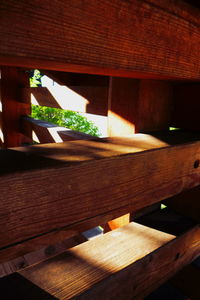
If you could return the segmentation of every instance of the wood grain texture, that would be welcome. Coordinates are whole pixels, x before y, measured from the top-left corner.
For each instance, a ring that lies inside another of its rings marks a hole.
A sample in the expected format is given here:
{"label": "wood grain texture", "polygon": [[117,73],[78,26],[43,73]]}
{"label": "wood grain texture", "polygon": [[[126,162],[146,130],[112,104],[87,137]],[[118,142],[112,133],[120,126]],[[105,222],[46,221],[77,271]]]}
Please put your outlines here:
{"label": "wood grain texture", "polygon": [[[31,107],[30,101],[30,97],[24,97],[23,88],[28,86],[29,82],[28,74],[23,72],[23,70],[13,67],[1,67],[1,79],[0,81],[1,95],[2,111],[1,116],[2,120],[1,125],[2,133],[4,137],[4,147],[13,147],[21,145],[23,136],[20,132],[21,123],[20,122],[21,117],[30,113]],[[30,132],[25,126],[24,131],[28,137],[30,134]]]}
{"label": "wood grain texture", "polygon": [[191,229],[179,237],[177,237],[134,223],[132,223],[124,227],[116,230],[94,240],[75,247],[56,257],[40,264],[27,269],[20,272],[21,275],[37,286],[56,298],[61,299],[74,299],[75,295],[78,299],[102,299],[102,294],[105,299],[140,299],[148,294],[182,267],[190,262],[198,256],[200,249],[200,230],[198,226]]}
{"label": "wood grain texture", "polygon": [[75,223],[70,226],[65,227],[59,230],[59,229],[32,239],[26,241],[22,241],[22,243],[19,243],[8,248],[6,248],[0,251],[0,263],[4,263],[16,259],[29,253],[48,246],[52,244],[55,244],[65,240],[73,238],[79,235],[83,232],[95,227],[102,223],[105,223],[111,220],[120,216],[127,211],[127,207],[120,207],[120,209],[112,210],[98,216]]}
{"label": "wood grain texture", "polygon": [[[200,179],[199,168],[194,168],[194,162],[199,159],[200,151],[199,141],[176,146],[168,146],[163,142],[147,135],[140,135],[135,139],[125,140],[123,145],[123,138],[120,142],[88,141],[78,141],[55,144],[50,144],[27,147],[16,150],[1,151],[1,176],[0,187],[1,211],[0,226],[1,230],[0,241],[1,248],[59,228],[92,218],[122,208],[122,214],[142,208],[179,193],[184,190],[199,185]],[[158,149],[143,151],[157,147],[165,147]],[[7,186],[11,187],[8,191]]]}
{"label": "wood grain texture", "polygon": [[2,0],[0,8],[0,26],[1,30],[0,63],[6,65],[13,65],[37,68],[60,70],[72,72],[100,74],[133,77],[200,79],[200,69],[199,46],[200,42],[199,21],[200,12],[185,4],[180,1],[162,0],[152,0],[142,1],[136,0],[126,1],[116,0],[112,1],[104,0],[99,3],[95,1],[71,1],[70,5],[65,1],[36,1],[33,8],[31,1]]}
{"label": "wood grain texture", "polygon": [[5,260],[4,262],[0,264],[0,278],[1,278],[8,275],[32,265],[36,264],[49,258],[59,254],[65,251],[70,248],[75,246],[81,243],[82,242],[86,241],[83,236],[79,235],[80,236],[76,236],[66,239],[66,236],[62,233],[64,232],[60,233],[60,235],[56,235],[60,237],[60,239],[55,240],[53,235],[49,235],[49,240],[47,245],[44,243],[39,245],[42,247],[39,250],[35,251],[30,247],[28,252],[26,253],[21,252],[17,252],[18,256],[16,258],[9,261]]}
{"label": "wood grain texture", "polygon": [[54,86],[47,88],[46,87],[28,88],[25,91],[26,95],[31,98],[33,104],[37,104],[41,106],[45,106],[75,111],[79,112],[83,112],[100,115],[107,116],[108,98],[108,87],[88,86],[73,86]]}

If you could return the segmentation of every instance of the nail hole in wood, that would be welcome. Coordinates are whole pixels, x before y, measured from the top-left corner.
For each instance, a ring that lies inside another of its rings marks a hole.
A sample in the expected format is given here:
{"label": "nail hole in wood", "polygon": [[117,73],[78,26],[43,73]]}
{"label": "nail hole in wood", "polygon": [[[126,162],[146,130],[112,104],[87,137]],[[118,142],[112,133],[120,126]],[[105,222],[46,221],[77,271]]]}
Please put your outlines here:
{"label": "nail hole in wood", "polygon": [[200,160],[196,160],[194,163],[194,168],[198,168],[200,163]]}
{"label": "nail hole in wood", "polygon": [[176,260],[180,257],[180,253],[177,253],[175,257],[175,261]]}

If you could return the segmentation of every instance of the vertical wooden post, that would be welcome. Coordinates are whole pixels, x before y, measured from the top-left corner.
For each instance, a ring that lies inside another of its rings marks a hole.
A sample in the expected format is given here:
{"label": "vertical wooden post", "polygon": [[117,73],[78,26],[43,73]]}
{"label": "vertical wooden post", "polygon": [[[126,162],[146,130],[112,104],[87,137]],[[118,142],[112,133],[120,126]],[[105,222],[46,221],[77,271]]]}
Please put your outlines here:
{"label": "vertical wooden post", "polygon": [[[139,80],[127,78],[110,77],[109,86],[108,112],[108,136],[129,136],[135,134],[135,128],[137,113],[138,96],[139,88]],[[109,222],[104,227],[104,231],[114,230],[115,229],[127,225],[130,221],[130,213],[113,220]]]}
{"label": "vertical wooden post", "polygon": [[136,132],[144,132],[162,130],[168,130],[170,125],[172,100],[173,92],[171,83],[165,81],[151,80],[147,80],[145,79],[140,81],[139,92],[139,96],[137,109],[137,113]]}
{"label": "vertical wooden post", "polygon": [[[173,89],[173,107],[172,118],[171,123],[173,127],[177,127],[182,129],[200,131],[200,120],[199,116],[200,108],[200,82],[188,82],[186,83],[180,83],[174,84]],[[188,191],[183,192],[165,201],[165,204],[174,210],[182,214],[192,218],[198,222],[200,221],[200,188],[199,186],[195,188]],[[194,168],[199,168],[199,161],[197,160],[194,164]]]}
{"label": "vertical wooden post", "polygon": [[[170,124],[171,111],[172,93],[172,85],[168,82],[153,80],[140,80],[125,78],[118,78],[110,77],[109,91],[108,130],[109,136],[129,136],[135,133],[141,132],[145,132],[153,130],[165,130],[169,128]],[[111,221],[104,227],[106,231],[120,227],[130,222],[130,213],[121,217]]]}
{"label": "vertical wooden post", "polygon": [[108,136],[127,136],[135,133],[135,128],[137,112],[137,107],[139,87],[139,80],[127,78],[110,77],[109,88],[108,112]]}
{"label": "vertical wooden post", "polygon": [[14,67],[9,67],[1,67],[1,101],[2,105],[1,120],[1,129],[3,134],[4,140],[4,148],[11,147],[20,146],[21,144],[23,135],[21,133],[21,116],[29,114],[31,109],[30,102],[30,97],[24,99],[23,94],[23,88],[28,86],[29,83],[28,74],[21,69]]}

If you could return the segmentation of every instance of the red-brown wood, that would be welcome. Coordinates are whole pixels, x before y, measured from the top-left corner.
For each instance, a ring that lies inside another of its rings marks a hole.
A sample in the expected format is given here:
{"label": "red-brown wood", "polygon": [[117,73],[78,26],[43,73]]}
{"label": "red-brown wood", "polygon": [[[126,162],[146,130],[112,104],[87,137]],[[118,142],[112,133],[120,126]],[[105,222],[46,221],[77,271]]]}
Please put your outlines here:
{"label": "red-brown wood", "polygon": [[[131,135],[135,133],[135,127],[137,112],[136,113],[137,108],[139,87],[139,80],[124,78],[114,77],[110,77],[109,86],[108,111],[108,134],[110,137],[115,136],[126,136]],[[113,220],[104,225],[104,232],[108,232],[109,230],[113,230],[128,224],[130,221],[130,213],[123,216]]]}
{"label": "red-brown wood", "polygon": [[150,80],[140,80],[139,86],[139,90],[137,110],[137,114],[135,127],[136,132],[143,132],[163,130],[168,130],[170,124],[171,116],[171,112],[172,108],[171,107],[173,98],[172,87],[172,83],[166,81]]}
{"label": "red-brown wood", "polygon": [[[31,109],[30,102],[30,97],[24,97],[23,92],[23,88],[28,86],[29,82],[28,73],[24,73],[24,71],[20,69],[13,67],[1,67],[1,94],[2,112],[1,117],[2,115],[2,128],[1,128],[4,138],[4,147],[9,147],[20,146],[22,142],[23,138],[22,134],[20,133],[21,121],[21,116],[29,114]],[[26,131],[27,137],[30,133],[30,131],[24,127],[24,131]]]}
{"label": "red-brown wood", "polygon": [[124,1],[116,0],[112,1],[104,0],[99,2],[93,1],[71,1],[69,6],[67,1],[50,0],[43,2],[36,0],[34,6],[28,1],[2,0],[0,4],[1,35],[0,54],[0,64],[59,70],[71,72],[88,73],[130,77],[153,78],[161,78],[200,79],[199,70],[200,65],[199,50],[200,37],[199,28],[199,11],[179,1],[161,0],[154,0],[142,1],[138,0]]}

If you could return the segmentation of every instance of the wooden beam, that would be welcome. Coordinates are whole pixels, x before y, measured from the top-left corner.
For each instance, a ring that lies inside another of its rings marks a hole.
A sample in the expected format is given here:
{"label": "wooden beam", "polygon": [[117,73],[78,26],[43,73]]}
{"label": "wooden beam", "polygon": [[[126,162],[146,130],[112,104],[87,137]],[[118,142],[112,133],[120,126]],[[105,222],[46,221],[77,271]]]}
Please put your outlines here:
{"label": "wooden beam", "polygon": [[174,85],[174,88],[173,111],[171,123],[171,126],[179,128],[194,130],[200,130],[200,121],[199,117],[200,103],[200,83],[195,82],[197,83],[192,83],[178,84]]}
{"label": "wooden beam", "polygon": [[53,86],[48,88],[44,87],[29,88],[25,89],[25,93],[29,98],[31,94],[31,102],[37,105],[63,109],[100,115],[107,116],[107,110],[108,102],[107,104],[108,94],[108,87],[88,86]]}
{"label": "wooden beam", "polygon": [[[141,299],[147,295],[179,270],[198,256],[200,249],[200,240],[199,242],[200,231],[199,226],[194,227],[179,237],[164,233],[135,223],[132,223],[113,232],[108,233],[103,236],[75,247],[49,260],[24,270],[10,278],[4,278],[0,281],[1,285],[1,290],[5,289],[7,293],[19,293],[18,298],[29,297],[25,287],[27,283],[32,287],[33,292],[37,293],[43,290],[46,295],[60,299],[72,299],[75,297],[78,299],[102,299],[102,295],[107,299]],[[13,288],[12,280],[18,279],[18,283],[17,288]]]}
{"label": "wooden beam", "polygon": [[[31,109],[30,104],[30,97],[24,97],[23,88],[28,86],[29,82],[28,74],[21,70],[17,68],[11,67],[1,67],[1,80],[0,82],[1,92],[2,114],[1,112],[2,121],[2,125],[1,129],[4,137],[4,147],[11,147],[20,146],[22,142],[23,137],[20,132],[20,128],[21,126],[20,122],[21,116],[29,114]],[[27,136],[31,133],[26,128],[24,128],[24,133],[25,131]]]}
{"label": "wooden beam", "polygon": [[[56,236],[60,238],[56,242],[53,235],[47,237],[49,238],[48,244],[43,243],[40,243],[40,249],[36,251],[33,251],[33,248],[29,247],[29,251],[25,253],[21,252],[20,254],[19,248],[17,254],[14,258],[14,259],[8,261],[7,256],[6,258],[0,265],[0,278],[1,278],[8,275],[25,268],[45,260],[49,258],[65,251],[70,248],[75,246],[83,242],[88,241],[81,235],[75,236],[67,239],[64,236],[63,232],[60,232],[60,234]],[[12,250],[16,250],[16,246],[15,249]],[[28,246],[27,249],[28,251]]]}
{"label": "wooden beam", "polygon": [[125,78],[111,77],[109,85],[109,92],[108,115],[108,136],[126,136],[135,133],[136,113],[137,104],[138,100],[138,90],[139,80]]}
{"label": "wooden beam", "polygon": [[[165,143],[147,135],[140,135],[135,139],[116,141],[78,141],[54,144],[38,145],[15,150],[5,150],[0,152],[1,166],[0,196],[1,210],[0,227],[2,231],[0,238],[1,249],[12,244],[20,242],[60,228],[110,212],[122,209],[122,214],[137,210],[177,194],[184,190],[200,185],[200,169],[195,167],[200,154],[200,141],[181,145],[164,147]],[[159,149],[143,151],[158,147]],[[13,187],[8,190],[8,186]]]}
{"label": "wooden beam", "polygon": [[0,251],[0,263],[4,263],[9,261],[15,259],[42,248],[47,247],[51,244],[55,244],[59,242],[67,239],[71,239],[78,236],[83,232],[95,227],[102,223],[106,223],[112,219],[119,217],[123,212],[127,212],[126,207],[120,207],[120,209],[109,211],[107,213],[96,216],[87,220],[82,221],[74,223],[70,226],[64,227],[60,229],[53,230],[53,231],[31,239],[22,242],[12,246],[8,248],[2,249]]}
{"label": "wooden beam", "polygon": [[[200,66],[199,50],[200,36],[199,28],[200,20],[200,11],[180,1],[160,0],[154,0],[142,1],[138,0],[124,1],[116,0],[112,2],[104,0],[100,3],[88,1],[84,2],[80,1],[70,2],[70,5],[64,1],[51,0],[43,2],[37,0],[33,8],[30,2],[7,0],[2,0],[0,6],[1,34],[0,57],[0,64],[74,72],[99,74],[140,78],[176,78],[194,80],[200,80],[199,70]],[[37,17],[37,22],[32,21]]]}
{"label": "wooden beam", "polygon": [[[132,134],[135,132],[145,132],[159,130],[165,130],[169,128],[171,115],[172,91],[172,85],[168,82],[152,80],[139,80],[123,78],[111,77],[109,87],[108,128],[109,136],[124,136]],[[125,215],[121,219],[119,218],[108,223],[108,225],[104,226],[104,230],[108,232],[109,228],[113,229],[125,225],[132,216]]]}
{"label": "wooden beam", "polygon": [[104,87],[108,87],[109,80],[109,76],[102,76],[91,74],[86,74],[72,73],[59,71],[47,70],[41,70],[42,74],[43,74],[51,78],[52,80],[61,85],[72,86],[79,86],[83,87],[84,86],[89,87],[87,86]]}
{"label": "wooden beam", "polygon": [[[138,94],[139,80],[124,78],[114,77],[110,77],[109,84],[108,110],[108,134],[110,137],[117,136],[126,136],[133,135],[135,132],[136,117],[137,115]],[[118,228],[128,224],[130,221],[130,213],[113,220],[102,226],[104,227],[104,232]]]}
{"label": "wooden beam", "polygon": [[[74,140],[79,140],[83,139],[87,140],[94,139],[98,139],[98,137],[91,136],[91,135],[73,130],[63,127],[58,126],[49,122],[35,119],[30,117],[25,117],[21,120],[21,124],[23,125],[21,129],[21,133],[24,133],[23,128],[30,128],[31,131],[33,131],[33,135],[31,139],[30,140],[30,144],[33,140],[39,143],[45,144],[46,143],[51,143]],[[35,137],[38,140],[34,140]]]}
{"label": "wooden beam", "polygon": [[173,95],[172,85],[169,81],[147,80],[140,80],[139,84],[139,88],[137,110],[137,115],[135,123],[135,132],[144,132],[164,130],[168,130],[170,125]]}

